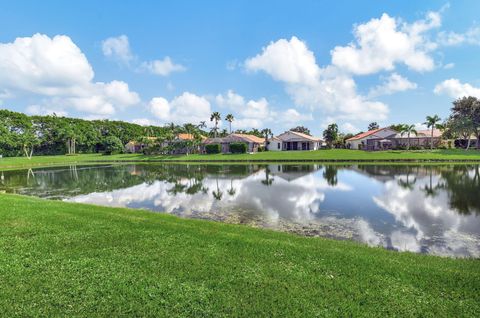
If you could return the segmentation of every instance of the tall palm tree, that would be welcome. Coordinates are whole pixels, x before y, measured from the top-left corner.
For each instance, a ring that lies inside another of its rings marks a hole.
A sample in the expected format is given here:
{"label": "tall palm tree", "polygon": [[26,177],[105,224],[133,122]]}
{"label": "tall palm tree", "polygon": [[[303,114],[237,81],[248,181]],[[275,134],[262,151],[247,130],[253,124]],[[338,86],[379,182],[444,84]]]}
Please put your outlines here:
{"label": "tall palm tree", "polygon": [[210,121],[214,121],[215,125],[214,134],[215,139],[217,137],[218,127],[218,123],[221,119],[221,116],[219,112],[214,112],[211,114]]}
{"label": "tall palm tree", "polygon": [[235,119],[233,115],[231,114],[227,114],[225,118],[225,120],[229,122],[230,134],[232,133],[232,123],[234,120]]}
{"label": "tall palm tree", "polygon": [[273,135],[272,131],[268,128],[266,128],[262,130],[261,133],[264,136],[265,140],[265,149],[267,149],[268,144],[268,140],[270,136],[274,136]]}
{"label": "tall palm tree", "polygon": [[433,148],[433,136],[434,128],[438,128],[438,122],[442,121],[441,120],[441,118],[437,115],[433,115],[435,116],[427,116],[426,118],[426,122],[423,124],[426,124],[428,128],[431,128],[431,132],[430,145],[431,151]]}
{"label": "tall palm tree", "polygon": [[413,134],[416,136],[417,134],[417,132],[415,128],[415,125],[410,125],[406,124],[402,126],[401,131],[401,135],[402,137],[405,133],[407,136],[407,150],[409,150],[410,146],[410,135]]}

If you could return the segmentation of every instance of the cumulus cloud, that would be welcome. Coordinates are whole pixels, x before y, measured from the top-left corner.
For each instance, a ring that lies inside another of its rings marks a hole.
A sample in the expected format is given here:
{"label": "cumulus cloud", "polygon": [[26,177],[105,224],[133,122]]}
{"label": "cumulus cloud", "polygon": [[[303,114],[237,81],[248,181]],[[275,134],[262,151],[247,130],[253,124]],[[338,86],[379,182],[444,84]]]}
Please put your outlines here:
{"label": "cumulus cloud", "polygon": [[343,124],[342,123],[341,128],[340,126],[342,132],[354,134],[358,133],[361,130],[356,127],[356,126],[349,122],[347,122]]}
{"label": "cumulus cloud", "polygon": [[268,46],[263,48],[261,53],[252,58],[246,60],[245,65],[246,69],[252,71],[263,71],[272,76],[273,79],[291,84],[314,84],[317,82],[320,70],[316,63],[314,54],[309,50],[304,42],[293,36],[290,40],[282,39],[275,42],[271,42]]}
{"label": "cumulus cloud", "polygon": [[416,71],[431,71],[434,67],[434,60],[429,54],[435,47],[434,43],[430,42],[425,34],[429,30],[440,27],[441,23],[440,13],[436,12],[429,12],[424,20],[420,20],[410,24],[405,23],[398,19],[391,17],[385,13],[378,19],[372,19],[368,22],[354,27],[354,31],[355,41],[346,46],[337,46],[332,51],[332,64],[342,69],[357,75],[363,75],[370,74],[385,70],[390,71],[394,69],[396,63],[401,63]]}
{"label": "cumulus cloud", "polygon": [[155,121],[151,119],[145,118],[137,118],[132,120],[132,123],[137,124],[143,126],[148,126],[157,125],[159,124]]}
{"label": "cumulus cloud", "polygon": [[117,37],[112,37],[108,38],[102,42],[102,49],[103,53],[106,57],[110,57],[119,61],[126,64],[130,63],[134,58],[134,57],[131,51],[128,37],[125,35],[121,35]]}
{"label": "cumulus cloud", "polygon": [[66,107],[72,107],[79,111],[99,115],[110,115],[116,112],[116,107],[122,107],[136,104],[140,100],[137,93],[130,91],[127,83],[120,81],[113,81],[109,83],[94,82],[94,71],[83,53],[68,36],[58,35],[52,38],[42,34],[36,34],[31,37],[17,38],[11,43],[0,43],[0,84],[13,96],[28,94],[47,97],[46,103],[59,105],[59,111]]}
{"label": "cumulus cloud", "polygon": [[408,79],[396,73],[392,73],[392,74],[384,79],[383,83],[371,89],[369,95],[370,97],[374,97],[384,95],[389,95],[398,92],[415,89],[417,88],[417,84],[408,80]]}
{"label": "cumulus cloud", "polygon": [[333,66],[321,68],[317,65],[314,55],[304,43],[293,36],[290,40],[282,39],[271,43],[263,49],[261,53],[254,57],[246,60],[245,65],[248,71],[262,71],[267,73],[275,80],[283,82],[287,91],[297,106],[305,106],[311,110],[321,110],[327,113],[334,114],[338,118],[369,120],[373,118],[381,120],[386,118],[388,107],[383,103],[369,100],[368,98],[357,93],[355,82],[351,76]]}
{"label": "cumulus cloud", "polygon": [[111,58],[129,66],[133,66],[137,71],[146,71],[156,75],[167,76],[174,72],[181,72],[186,70],[186,67],[180,64],[174,63],[172,59],[168,56],[167,56],[162,59],[156,59],[156,60],[140,62],[136,56],[132,52],[130,46],[128,37],[125,35],[119,35],[121,36],[108,38],[102,42],[102,51],[105,56]]}
{"label": "cumulus cloud", "polygon": [[301,113],[297,110],[293,108],[289,108],[283,111],[279,111],[272,107],[266,98],[263,97],[257,100],[247,100],[242,96],[236,93],[232,90],[228,90],[225,94],[219,94],[213,98],[218,107],[229,109],[235,116],[235,120],[233,125],[235,129],[242,129],[261,128],[275,123],[285,126],[293,124],[298,124],[305,121],[313,120],[312,114],[308,113]]}
{"label": "cumulus cloud", "polygon": [[434,91],[435,94],[439,95],[443,94],[453,98],[458,98],[466,96],[472,96],[480,98],[480,88],[475,87],[468,83],[461,83],[458,79],[452,78],[439,83],[435,86]]}
{"label": "cumulus cloud", "polygon": [[142,63],[142,68],[143,68],[154,74],[162,76],[167,76],[174,72],[181,72],[187,70],[185,69],[187,68],[180,64],[176,64],[172,61],[170,57],[166,56],[163,60],[155,60],[147,62]]}
{"label": "cumulus cloud", "polygon": [[30,115],[56,115],[59,117],[65,117],[69,114],[67,112],[59,109],[54,109],[39,105],[31,105],[26,108],[25,112]]}
{"label": "cumulus cloud", "polygon": [[210,119],[211,110],[211,106],[209,101],[205,97],[199,96],[189,92],[185,92],[181,95],[176,97],[170,101],[162,97],[156,97],[151,100],[149,104],[149,108],[153,115],[163,122],[188,123],[196,123]]}

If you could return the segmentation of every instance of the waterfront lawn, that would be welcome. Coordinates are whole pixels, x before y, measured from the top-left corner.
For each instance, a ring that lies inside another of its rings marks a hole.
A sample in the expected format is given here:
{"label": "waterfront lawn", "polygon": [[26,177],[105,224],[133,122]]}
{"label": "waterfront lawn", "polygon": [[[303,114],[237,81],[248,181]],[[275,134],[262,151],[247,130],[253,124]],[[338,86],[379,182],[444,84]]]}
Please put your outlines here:
{"label": "waterfront lawn", "polygon": [[35,156],[30,160],[24,157],[4,158],[0,158],[0,170],[16,168],[23,168],[39,166],[100,162],[145,161],[182,161],[186,162],[191,161],[220,161],[224,162],[233,161],[240,161],[249,162],[262,161],[281,162],[282,160],[289,161],[337,161],[341,162],[342,160],[349,161],[401,161],[416,160],[420,161],[437,160],[451,161],[452,160],[463,160],[480,161],[480,150],[471,150],[467,151],[459,149],[424,151],[389,151],[369,152],[356,150],[336,149],[330,150],[304,151],[263,152],[252,154],[236,154],[190,155],[166,156],[156,155],[148,156],[141,154],[122,154],[107,156],[100,154],[85,154],[70,156],[58,155],[60,156]]}
{"label": "waterfront lawn", "polygon": [[226,316],[261,317],[374,316],[477,317],[480,310],[480,262],[476,260],[442,258],[366,247],[353,242],[301,237],[293,235],[213,222],[190,220],[144,211],[73,204],[5,194],[0,196],[0,310],[4,317],[35,316],[108,316],[203,317]]}

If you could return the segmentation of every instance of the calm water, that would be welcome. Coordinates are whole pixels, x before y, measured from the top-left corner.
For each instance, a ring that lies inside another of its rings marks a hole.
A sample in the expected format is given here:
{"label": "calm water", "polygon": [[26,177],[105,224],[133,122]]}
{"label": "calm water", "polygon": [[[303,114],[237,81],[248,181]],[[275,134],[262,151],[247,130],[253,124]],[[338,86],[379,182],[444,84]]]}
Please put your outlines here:
{"label": "calm water", "polygon": [[184,217],[208,219],[231,223],[239,223],[297,233],[308,236],[322,236],[340,239],[351,239],[391,249],[458,257],[480,257],[480,167],[475,165],[409,166],[350,165],[346,166],[320,165],[177,165],[141,164],[135,165],[79,166],[0,172],[0,191],[32,195],[45,198],[110,206],[140,208],[169,213]]}

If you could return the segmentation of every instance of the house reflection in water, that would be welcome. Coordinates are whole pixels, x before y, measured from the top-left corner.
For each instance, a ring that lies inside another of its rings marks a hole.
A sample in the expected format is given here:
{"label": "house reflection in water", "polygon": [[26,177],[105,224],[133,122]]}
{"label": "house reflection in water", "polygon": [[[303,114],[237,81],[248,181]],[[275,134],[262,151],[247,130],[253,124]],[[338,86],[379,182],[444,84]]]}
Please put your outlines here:
{"label": "house reflection in water", "polygon": [[34,169],[34,178],[26,171],[5,171],[0,191],[13,192],[49,198],[111,206],[149,209],[155,211],[175,214],[184,217],[199,218],[271,228],[311,236],[322,236],[343,239],[353,239],[372,245],[379,245],[387,248],[451,256],[480,256],[480,174],[478,165],[407,166],[343,165],[177,165],[141,164],[137,165],[111,165],[74,168],[74,174],[70,167]]}

